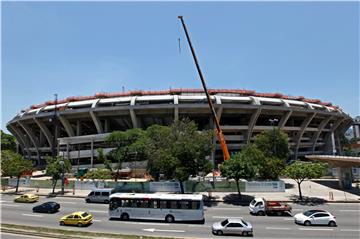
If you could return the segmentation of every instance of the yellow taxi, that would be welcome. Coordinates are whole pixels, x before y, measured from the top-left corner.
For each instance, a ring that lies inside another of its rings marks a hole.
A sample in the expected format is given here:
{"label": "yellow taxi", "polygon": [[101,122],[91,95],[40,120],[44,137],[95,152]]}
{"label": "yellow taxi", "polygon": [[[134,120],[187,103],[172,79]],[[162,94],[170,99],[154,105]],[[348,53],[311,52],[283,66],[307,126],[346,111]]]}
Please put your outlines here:
{"label": "yellow taxi", "polygon": [[25,194],[21,195],[15,198],[14,201],[15,202],[27,203],[31,203],[39,201],[39,196],[34,194]]}
{"label": "yellow taxi", "polygon": [[75,225],[79,227],[80,227],[91,224],[93,219],[93,216],[90,214],[86,212],[75,212],[71,214],[65,216],[60,219],[60,224],[61,226],[68,225]]}

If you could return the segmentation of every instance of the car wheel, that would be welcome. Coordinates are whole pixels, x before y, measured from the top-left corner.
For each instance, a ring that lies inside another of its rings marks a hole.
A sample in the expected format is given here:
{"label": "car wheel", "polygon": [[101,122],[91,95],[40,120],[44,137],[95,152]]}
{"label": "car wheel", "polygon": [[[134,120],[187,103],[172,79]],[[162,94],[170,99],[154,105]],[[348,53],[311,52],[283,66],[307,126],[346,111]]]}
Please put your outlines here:
{"label": "car wheel", "polygon": [[331,221],[327,224],[331,227],[335,227],[336,225],[337,224],[333,221]]}
{"label": "car wheel", "polygon": [[265,212],[264,211],[260,211],[256,214],[260,216],[264,216],[265,214]]}
{"label": "car wheel", "polygon": [[310,226],[311,225],[310,221],[305,221],[304,224],[306,226]]}
{"label": "car wheel", "polygon": [[165,217],[165,221],[168,223],[172,223],[176,220],[175,219],[172,215],[168,215]]}
{"label": "car wheel", "polygon": [[77,223],[78,228],[79,227],[82,227],[83,225],[83,224],[79,222],[80,223]]}
{"label": "car wheel", "polygon": [[248,232],[247,231],[243,231],[245,232],[242,232],[242,236],[248,236]]}
{"label": "car wheel", "polygon": [[60,221],[60,225],[63,226],[65,225],[64,221]]}
{"label": "car wheel", "polygon": [[127,213],[123,213],[121,216],[121,220],[125,221],[129,220],[129,215]]}
{"label": "car wheel", "polygon": [[280,211],[278,211],[277,214],[279,216],[281,216],[283,213]]}
{"label": "car wheel", "polygon": [[218,234],[216,235],[223,235],[223,232],[220,230],[219,229],[216,233]]}
{"label": "car wheel", "polygon": [[86,203],[90,203],[91,202],[90,199],[86,199],[86,201],[85,199]]}

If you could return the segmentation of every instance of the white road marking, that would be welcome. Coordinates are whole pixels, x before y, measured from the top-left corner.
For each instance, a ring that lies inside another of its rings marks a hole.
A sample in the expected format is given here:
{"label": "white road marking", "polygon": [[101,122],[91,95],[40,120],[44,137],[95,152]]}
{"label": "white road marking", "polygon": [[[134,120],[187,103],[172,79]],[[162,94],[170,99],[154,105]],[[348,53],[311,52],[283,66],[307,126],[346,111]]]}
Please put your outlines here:
{"label": "white road marking", "polygon": [[76,202],[68,202],[60,201],[56,201],[59,203],[72,204],[76,204]]}
{"label": "white road marking", "polygon": [[225,208],[211,207],[207,207],[204,209],[210,210],[208,209],[217,210],[233,210],[231,211],[236,210],[242,210],[239,208]]}
{"label": "white road marking", "polygon": [[360,210],[340,210],[338,211],[345,212],[359,212]]}
{"label": "white road marking", "polygon": [[292,209],[292,211],[304,211],[304,209]]}
{"label": "white road marking", "polygon": [[187,225],[190,227],[209,227],[206,225]]}
{"label": "white road marking", "polygon": [[141,229],[144,231],[153,232],[157,231],[155,232],[172,232],[183,233],[186,231],[182,230],[166,230],[151,228],[147,229]]}
{"label": "white road marking", "polygon": [[333,231],[333,229],[327,228],[298,228],[299,230],[314,231]]}
{"label": "white road marking", "polygon": [[8,203],[12,201],[10,201],[0,200],[0,203],[7,202]]}
{"label": "white road marking", "polygon": [[89,210],[89,212],[98,213],[109,213],[106,211],[92,210]]}
{"label": "white road marking", "polygon": [[343,231],[354,232],[359,232],[360,230],[360,229],[342,229],[339,231]]}
{"label": "white road marking", "polygon": [[140,225],[138,224],[143,225],[151,225],[164,226],[168,226],[171,224],[161,223],[154,223],[138,222],[124,222],[122,223],[129,224],[133,224]]}
{"label": "white road marking", "polygon": [[290,228],[286,228],[272,227],[266,227],[266,229],[273,230],[290,230]]}
{"label": "white road marking", "polygon": [[288,221],[294,221],[296,219],[292,218],[283,218],[283,220]]}
{"label": "white road marking", "polygon": [[5,204],[1,204],[1,206],[14,207],[19,207],[19,205]]}
{"label": "white road marking", "polygon": [[23,216],[36,217],[43,217],[43,215],[39,215],[27,214],[22,214]]}
{"label": "white road marking", "polygon": [[244,217],[233,217],[219,216],[214,216],[211,218],[225,219],[241,219]]}
{"label": "white road marking", "polygon": [[103,220],[99,220],[93,219],[94,222],[101,222]]}

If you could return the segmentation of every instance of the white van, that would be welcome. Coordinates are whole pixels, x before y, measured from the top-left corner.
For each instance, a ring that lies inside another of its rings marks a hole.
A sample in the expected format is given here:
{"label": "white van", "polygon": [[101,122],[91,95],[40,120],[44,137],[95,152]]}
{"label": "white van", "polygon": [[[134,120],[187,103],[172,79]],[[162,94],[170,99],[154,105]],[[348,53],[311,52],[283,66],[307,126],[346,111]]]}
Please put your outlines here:
{"label": "white van", "polygon": [[112,189],[95,189],[91,191],[85,199],[86,202],[89,203],[93,202],[100,203],[109,203],[109,198]]}

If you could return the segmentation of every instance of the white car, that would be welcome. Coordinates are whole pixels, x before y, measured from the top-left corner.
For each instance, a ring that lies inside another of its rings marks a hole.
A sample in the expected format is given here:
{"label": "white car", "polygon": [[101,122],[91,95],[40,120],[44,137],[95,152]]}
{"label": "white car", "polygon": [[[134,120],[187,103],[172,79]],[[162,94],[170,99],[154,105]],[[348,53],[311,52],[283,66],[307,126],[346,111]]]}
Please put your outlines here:
{"label": "white car", "polygon": [[306,226],[315,225],[325,225],[332,226],[332,227],[336,226],[336,217],[327,211],[323,210],[309,210],[303,213],[299,213],[294,216],[295,220],[295,223],[300,224],[302,224]]}
{"label": "white car", "polygon": [[226,220],[219,222],[214,223],[212,226],[212,232],[214,235],[233,234],[239,234],[244,236],[253,235],[253,229],[252,225],[248,222],[246,222],[241,219],[226,219]]}

